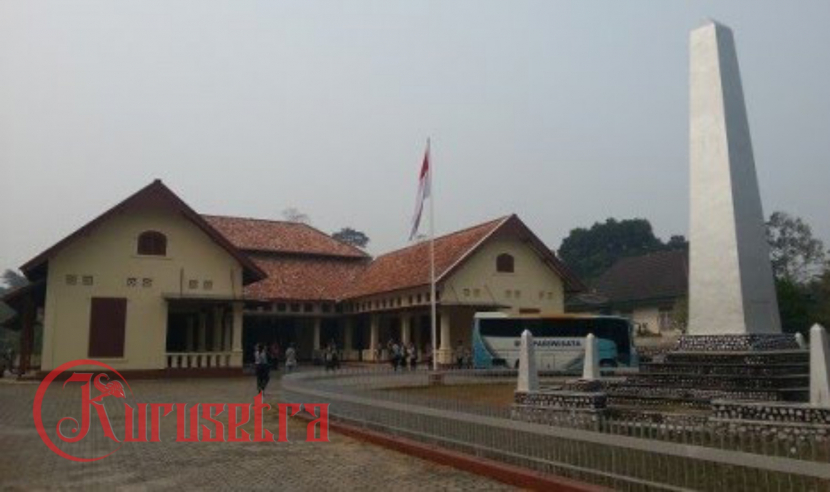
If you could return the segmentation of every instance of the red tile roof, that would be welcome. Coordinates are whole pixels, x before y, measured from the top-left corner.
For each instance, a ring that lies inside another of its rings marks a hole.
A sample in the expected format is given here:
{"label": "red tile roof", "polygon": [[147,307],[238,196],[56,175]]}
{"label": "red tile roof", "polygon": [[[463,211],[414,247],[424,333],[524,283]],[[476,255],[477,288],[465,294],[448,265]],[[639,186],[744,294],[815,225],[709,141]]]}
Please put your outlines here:
{"label": "red tile roof", "polygon": [[[498,233],[514,234],[527,240],[528,244],[542,257],[544,261],[562,277],[567,291],[577,291],[584,288],[581,282],[532,232],[515,214],[487,222],[443,236],[435,238],[435,258],[436,278],[439,282],[462,264],[466,258],[488,239]],[[357,278],[345,297],[352,298],[421,286],[429,284],[429,242],[425,241],[416,245],[388,253],[377,258]]]}
{"label": "red tile roof", "polygon": [[207,215],[203,215],[204,219],[223,234],[237,248],[248,251],[255,251],[276,253],[297,254],[331,256],[353,258],[369,258],[366,253],[355,247],[337,240],[313,227],[302,223],[247,218]]}
{"label": "red tile roof", "polygon": [[266,279],[245,287],[245,298],[271,300],[299,300],[306,301],[339,300],[357,275],[366,268],[367,261],[332,258],[292,256],[272,256],[252,255],[253,261],[269,275]]}
{"label": "red tile roof", "polygon": [[[430,241],[424,241],[415,245],[378,256],[358,278],[346,297],[356,297],[425,285],[430,282]],[[435,260],[436,280],[446,272],[484,239],[497,229],[507,218],[500,218],[446,235],[435,239]]]}

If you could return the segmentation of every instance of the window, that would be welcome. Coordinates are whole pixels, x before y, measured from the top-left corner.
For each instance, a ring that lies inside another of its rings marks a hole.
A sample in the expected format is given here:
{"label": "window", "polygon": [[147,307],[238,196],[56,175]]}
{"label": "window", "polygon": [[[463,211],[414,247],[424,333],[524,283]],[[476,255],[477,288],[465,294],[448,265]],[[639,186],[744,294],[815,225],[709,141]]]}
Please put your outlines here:
{"label": "window", "polygon": [[512,255],[504,253],[497,256],[496,261],[496,268],[497,272],[506,273],[514,273],[514,259]]}
{"label": "window", "polygon": [[126,283],[128,287],[136,287],[137,283],[137,278],[133,277],[129,277],[131,278],[127,278],[127,282]]}
{"label": "window", "polygon": [[89,275],[86,275],[82,277],[82,284],[86,286],[90,286],[93,285],[93,276]]}
{"label": "window", "polygon": [[188,283],[188,288],[191,289],[198,289],[199,283],[199,281],[195,279],[191,279]]}
{"label": "window", "polygon": [[77,275],[73,274],[70,274],[66,275],[66,281],[67,285],[76,285],[77,283]]}
{"label": "window", "polygon": [[142,281],[142,285],[144,288],[148,288],[152,287],[153,282],[152,278],[143,278]]}
{"label": "window", "polygon": [[213,284],[212,280],[204,280],[203,283],[203,290],[212,290],[213,286]]}
{"label": "window", "polygon": [[89,344],[88,353],[89,357],[124,357],[124,346],[127,302],[126,298],[98,298],[94,297],[91,299]]}
{"label": "window", "polygon": [[313,312],[313,305],[308,303],[303,305],[304,312],[310,313],[308,312]]}
{"label": "window", "polygon": [[166,256],[166,250],[167,240],[165,235],[156,231],[145,231],[138,236],[138,243],[137,252],[139,255],[162,256]]}

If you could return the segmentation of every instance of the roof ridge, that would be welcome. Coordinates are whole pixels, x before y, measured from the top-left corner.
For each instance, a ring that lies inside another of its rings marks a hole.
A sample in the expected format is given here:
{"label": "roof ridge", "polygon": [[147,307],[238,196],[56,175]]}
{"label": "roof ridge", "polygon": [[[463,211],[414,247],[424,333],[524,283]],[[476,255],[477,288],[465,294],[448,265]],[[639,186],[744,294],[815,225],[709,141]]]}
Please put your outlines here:
{"label": "roof ridge", "polygon": [[238,216],[233,215],[213,214],[206,214],[202,213],[201,215],[204,217],[222,218],[231,219],[250,220],[254,221],[274,223],[285,224],[289,224],[304,225],[310,227],[309,225],[302,222],[284,220],[272,219],[268,219],[252,217]]}
{"label": "roof ridge", "polygon": [[[501,223],[513,216],[515,214],[509,214],[498,218],[482,222],[474,225],[439,236],[434,238],[435,241],[448,238],[493,223]],[[375,261],[380,258],[405,251],[417,247],[426,242],[425,240],[417,243],[413,244],[378,255],[374,259]]]}

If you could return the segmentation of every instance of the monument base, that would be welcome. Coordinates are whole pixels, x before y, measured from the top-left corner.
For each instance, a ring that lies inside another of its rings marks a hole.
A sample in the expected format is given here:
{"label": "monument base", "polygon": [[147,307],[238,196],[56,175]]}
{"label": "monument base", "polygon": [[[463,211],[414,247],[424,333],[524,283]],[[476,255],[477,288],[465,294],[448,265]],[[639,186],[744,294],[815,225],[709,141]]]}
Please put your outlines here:
{"label": "monument base", "polygon": [[754,335],[688,335],[681,337],[675,348],[653,361],[640,362],[640,372],[619,383],[609,383],[606,389],[610,401],[614,404],[641,406],[678,405],[705,408],[715,399],[803,402],[807,400],[809,387],[809,351],[800,348],[792,335]]}
{"label": "monument base", "polygon": [[680,336],[675,351],[741,351],[796,350],[800,348],[793,335],[781,334],[727,334],[723,335],[686,335]]}

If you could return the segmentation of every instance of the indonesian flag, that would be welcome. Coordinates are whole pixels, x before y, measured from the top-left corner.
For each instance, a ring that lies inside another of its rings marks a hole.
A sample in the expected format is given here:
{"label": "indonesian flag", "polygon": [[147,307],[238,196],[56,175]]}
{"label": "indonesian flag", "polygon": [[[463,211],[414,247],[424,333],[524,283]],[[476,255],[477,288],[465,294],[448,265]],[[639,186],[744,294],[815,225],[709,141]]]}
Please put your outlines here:
{"label": "indonesian flag", "polygon": [[431,177],[429,161],[430,148],[428,142],[419,176],[419,186],[416,201],[415,210],[412,221],[412,226],[409,240],[411,241],[417,234],[422,215],[424,202],[426,198],[430,196]]}

